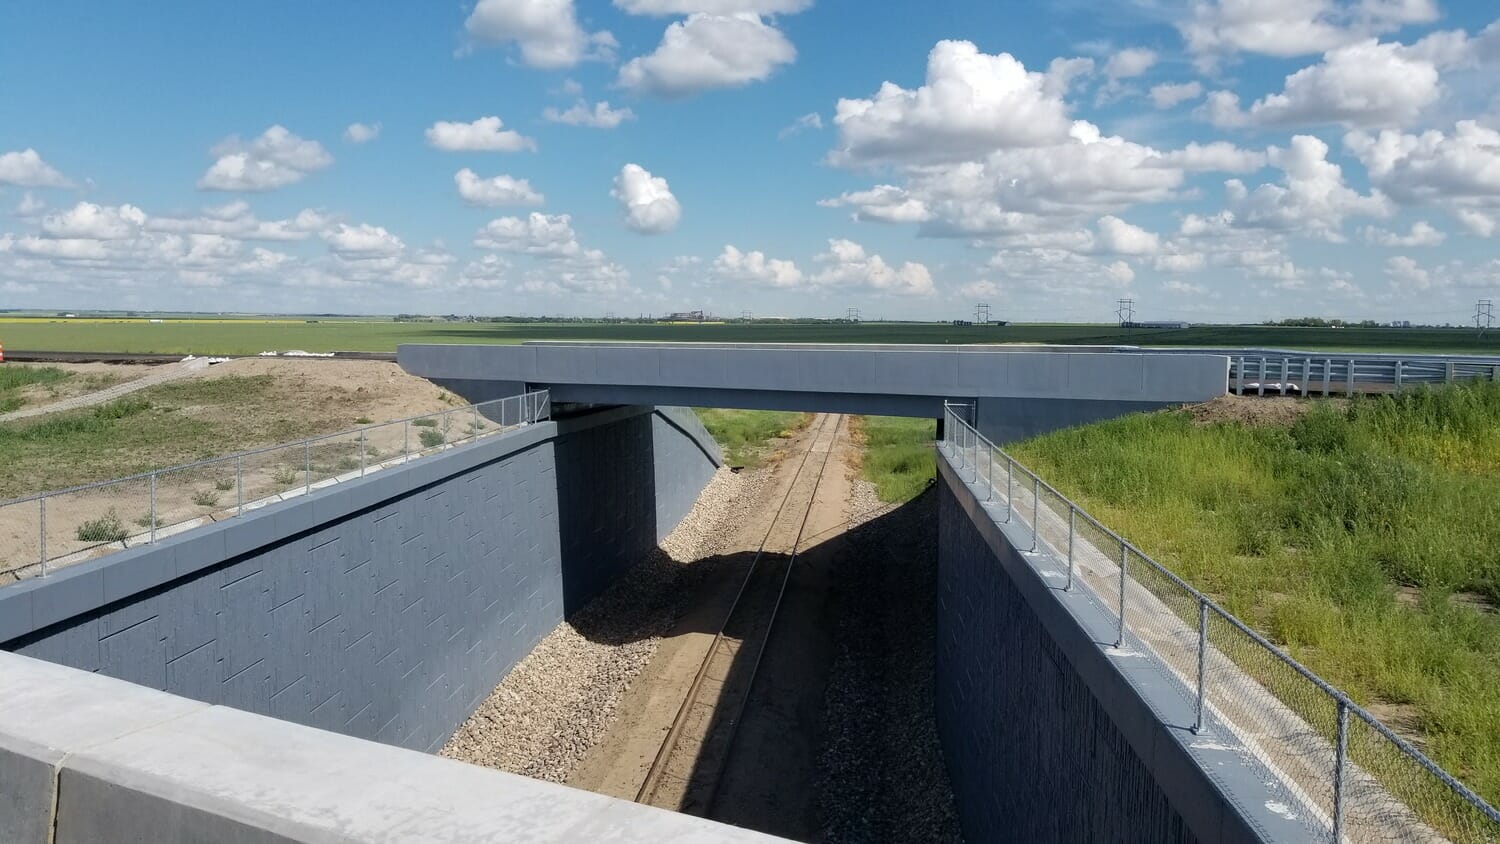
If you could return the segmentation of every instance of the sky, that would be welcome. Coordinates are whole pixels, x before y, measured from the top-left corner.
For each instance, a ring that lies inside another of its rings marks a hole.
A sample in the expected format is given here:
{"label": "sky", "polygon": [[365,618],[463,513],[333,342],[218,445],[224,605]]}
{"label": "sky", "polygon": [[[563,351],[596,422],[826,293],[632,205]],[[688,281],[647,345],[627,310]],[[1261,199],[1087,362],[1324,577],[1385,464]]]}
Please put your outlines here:
{"label": "sky", "polygon": [[1136,319],[1238,322],[1307,315],[1471,325],[1476,299],[1500,297],[1500,9],[1490,0],[1199,0],[872,2],[851,0],[492,0],[454,3],[9,1],[0,22],[0,308],[623,316],[701,309],[727,315],[955,319],[988,302],[996,319],[1112,322],[1119,298],[1134,299]]}

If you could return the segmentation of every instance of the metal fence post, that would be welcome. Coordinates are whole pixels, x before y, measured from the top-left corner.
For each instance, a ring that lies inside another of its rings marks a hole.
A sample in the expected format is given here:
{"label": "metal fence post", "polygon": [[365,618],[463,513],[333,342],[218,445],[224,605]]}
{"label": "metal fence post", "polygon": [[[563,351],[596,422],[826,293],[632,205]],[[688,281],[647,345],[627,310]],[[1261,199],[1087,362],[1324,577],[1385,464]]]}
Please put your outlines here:
{"label": "metal fence post", "polygon": [[1201,733],[1204,725],[1206,689],[1205,681],[1207,644],[1207,617],[1208,609],[1206,597],[1199,595],[1198,639],[1197,694],[1196,720],[1193,730],[1195,734]]}
{"label": "metal fence post", "polygon": [[153,471],[149,476],[149,515],[150,525],[149,540],[150,544],[156,544],[157,514],[157,475]]}
{"label": "metal fence post", "polygon": [[1064,591],[1070,591],[1073,584],[1074,568],[1074,547],[1076,527],[1076,506],[1069,500],[1069,528],[1067,548],[1067,561],[1068,565],[1066,586]]}
{"label": "metal fence post", "polygon": [[311,470],[312,466],[310,452],[310,440],[304,440],[305,462],[305,493],[310,493],[311,479]]}
{"label": "metal fence post", "polygon": [[39,540],[40,562],[43,577],[47,575],[46,530],[46,499],[45,496],[38,498],[39,506]]}
{"label": "metal fence post", "polygon": [[479,436],[480,426],[480,415],[478,405],[476,404],[472,406],[473,416],[473,427],[472,438],[476,440]]}
{"label": "metal fence post", "polygon": [[410,419],[403,420],[403,446],[402,451],[403,459],[403,463],[409,459],[409,437]]}
{"label": "metal fence post", "polygon": [[1013,513],[1013,485],[1014,463],[1013,459],[1007,454],[1007,491],[1006,495],[1007,509],[1005,522],[1010,523]]}
{"label": "metal fence post", "polygon": [[1034,553],[1038,548],[1039,516],[1040,481],[1038,476],[1033,475],[1033,502],[1032,525],[1032,545],[1030,551]]}
{"label": "metal fence post", "polygon": [[1283,396],[1287,394],[1287,383],[1289,376],[1289,358],[1283,356],[1280,367],[1278,383],[1280,384],[1279,394]]}
{"label": "metal fence post", "polygon": [[243,455],[236,457],[236,478],[237,500],[237,515],[243,515],[244,499],[243,474]]}
{"label": "metal fence post", "polygon": [[1261,356],[1259,363],[1259,376],[1257,380],[1258,395],[1263,396],[1265,393],[1265,384],[1267,364],[1267,357]]}
{"label": "metal fence post", "polygon": [[1450,359],[1445,362],[1445,382],[1451,382],[1455,380],[1455,363]]}
{"label": "metal fence post", "polygon": [[1327,398],[1330,394],[1331,378],[1331,359],[1324,359],[1323,364],[1323,382],[1322,395]]}
{"label": "metal fence post", "polygon": [[1348,704],[1341,698],[1338,702],[1337,717],[1336,753],[1334,776],[1334,799],[1332,825],[1333,842],[1341,842],[1343,829],[1345,772],[1347,757],[1348,731]]}
{"label": "metal fence post", "polygon": [[1352,398],[1354,394],[1355,380],[1355,362],[1352,358],[1347,361],[1346,380],[1346,397]]}
{"label": "metal fence post", "polygon": [[364,477],[366,470],[367,459],[366,438],[366,431],[362,428],[360,431],[360,476]]}
{"label": "metal fence post", "polygon": [[1119,577],[1118,614],[1117,642],[1114,647],[1118,648],[1123,646],[1125,625],[1126,605],[1125,597],[1128,560],[1128,547],[1125,541],[1120,539],[1121,553]]}
{"label": "metal fence post", "polygon": [[1399,359],[1395,361],[1394,380],[1394,392],[1399,394],[1402,388],[1403,376],[1403,361]]}
{"label": "metal fence post", "polygon": [[992,501],[994,489],[993,476],[994,450],[992,444],[987,444],[986,452],[987,458],[987,489],[986,502]]}

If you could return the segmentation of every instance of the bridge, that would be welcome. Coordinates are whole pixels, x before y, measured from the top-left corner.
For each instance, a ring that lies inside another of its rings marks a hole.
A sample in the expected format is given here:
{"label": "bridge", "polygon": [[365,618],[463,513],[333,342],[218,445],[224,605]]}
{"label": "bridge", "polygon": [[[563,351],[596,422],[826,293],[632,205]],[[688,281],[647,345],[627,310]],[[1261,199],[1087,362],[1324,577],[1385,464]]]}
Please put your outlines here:
{"label": "bridge", "polygon": [[951,346],[536,342],[510,346],[401,345],[397,362],[410,373],[438,382],[475,402],[534,389],[548,389],[554,402],[599,405],[693,406],[848,413],[942,419],[944,402],[962,402],[972,407],[971,418],[986,435],[1000,442],[1138,411],[1207,400],[1228,392],[1230,357],[1218,354],[1162,355],[1139,351],[1108,351],[974,345]]}
{"label": "bridge", "polygon": [[[775,841],[762,834],[430,756],[538,641],[652,549],[682,519],[722,462],[718,447],[682,404],[933,416],[944,421],[938,456],[936,720],[962,824],[968,840],[1295,841],[1497,839],[1500,815],[1363,710],[1045,484],[995,445],[1010,435],[1226,393],[1229,355],[932,348],[534,344],[505,348],[403,346],[400,363],[477,401],[545,387],[558,413],[408,457],[113,553],[0,588],[0,830],[20,842],[248,840]],[[1271,665],[1298,685],[1289,699],[1249,667]]]}

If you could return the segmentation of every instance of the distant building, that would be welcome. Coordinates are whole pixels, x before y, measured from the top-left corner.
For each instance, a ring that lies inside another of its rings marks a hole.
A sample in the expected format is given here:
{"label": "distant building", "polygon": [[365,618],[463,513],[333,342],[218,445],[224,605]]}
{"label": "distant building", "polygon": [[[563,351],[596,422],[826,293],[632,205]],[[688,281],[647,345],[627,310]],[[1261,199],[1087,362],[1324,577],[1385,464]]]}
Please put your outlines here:
{"label": "distant building", "polygon": [[1190,323],[1183,321],[1139,321],[1126,323],[1125,328],[1184,329],[1190,327]]}

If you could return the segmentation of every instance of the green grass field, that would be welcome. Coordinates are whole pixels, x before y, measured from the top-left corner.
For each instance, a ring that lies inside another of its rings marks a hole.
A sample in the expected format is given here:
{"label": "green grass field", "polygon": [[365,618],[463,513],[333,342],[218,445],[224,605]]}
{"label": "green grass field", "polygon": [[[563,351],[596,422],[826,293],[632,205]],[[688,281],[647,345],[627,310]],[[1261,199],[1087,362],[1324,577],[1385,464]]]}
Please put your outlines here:
{"label": "green grass field", "polygon": [[695,410],[707,429],[724,450],[724,459],[729,466],[759,467],[775,448],[776,441],[805,426],[812,417],[808,414],[793,412],[699,408]]}
{"label": "green grass field", "polygon": [[866,448],[860,466],[862,477],[875,485],[882,501],[893,503],[905,502],[919,495],[935,476],[935,456],[932,444],[936,429],[936,420],[893,417],[856,417],[856,424],[864,439]]}
{"label": "green grass field", "polygon": [[1500,800],[1500,542],[1500,384],[1477,383],[1430,392],[1316,405],[1295,424],[1252,426],[1236,422],[1196,423],[1188,411],[1140,415],[1044,435],[1015,447],[1015,456],[1148,553],[1212,596],[1409,737],[1492,802]]}
{"label": "green grass field", "polygon": [[1120,344],[1190,347],[1203,346],[1252,346],[1359,351],[1398,351],[1500,354],[1500,331],[1480,342],[1472,331],[1459,329],[1305,328],[1259,326],[1197,326],[1184,329],[1123,330],[1114,325],[1058,324],[1024,324],[996,327],[919,323],[806,324],[786,323],[715,324],[460,323],[396,322],[389,320],[324,319],[316,322],[248,319],[221,321],[98,321],[0,318],[0,343],[11,350],[207,354],[255,354],[265,350],[346,351],[393,351],[400,343],[472,343],[509,344],[532,340],[597,340],[718,342],[890,343],[894,344],[1011,343]]}

